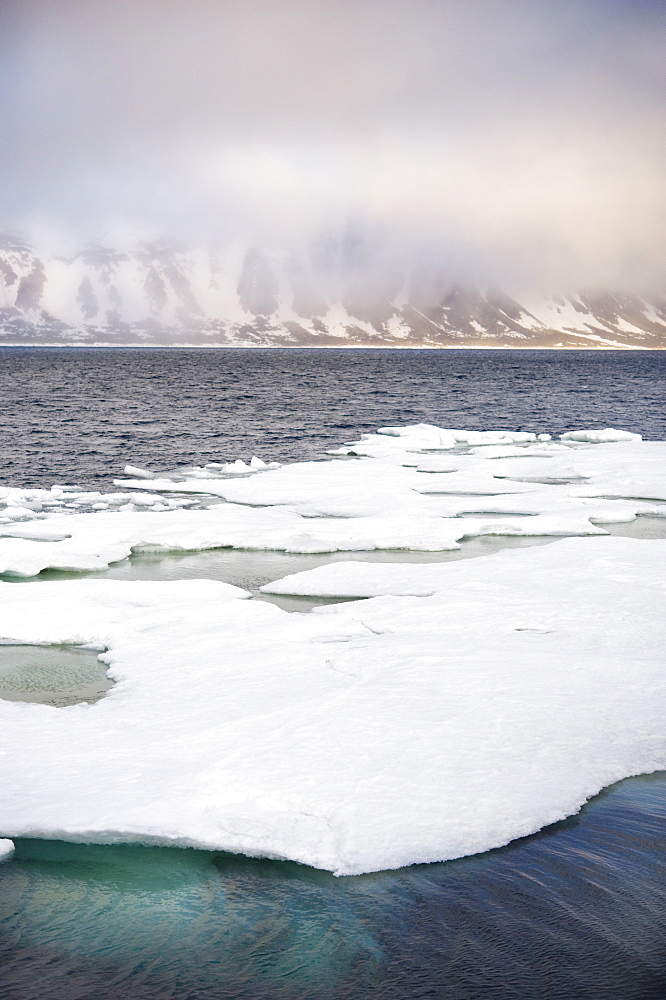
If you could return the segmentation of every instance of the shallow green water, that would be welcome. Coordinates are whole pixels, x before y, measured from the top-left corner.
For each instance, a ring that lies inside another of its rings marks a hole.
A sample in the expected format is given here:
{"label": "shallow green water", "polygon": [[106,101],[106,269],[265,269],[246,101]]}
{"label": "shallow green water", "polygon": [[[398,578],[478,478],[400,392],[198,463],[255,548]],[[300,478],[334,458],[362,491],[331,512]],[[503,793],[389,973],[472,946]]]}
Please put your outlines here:
{"label": "shallow green water", "polygon": [[580,815],[499,850],[457,861],[340,879],[302,866],[199,851],[149,847],[79,845],[19,839],[15,858],[0,866],[0,995],[15,1000],[73,1000],[84,997],[119,1000],[258,998],[262,1000],[308,1000],[369,997],[384,1000],[435,997],[547,998],[661,1000],[666,989],[666,849],[663,832],[666,815],[666,773],[624,780],[592,801]]}
{"label": "shallow green water", "polygon": [[[457,861],[342,879],[301,866],[199,851],[135,846],[99,846],[19,839],[15,858],[0,866],[0,997],[4,1000],[355,1000],[404,1000],[432,998],[592,1000],[616,996],[624,1000],[662,1000],[666,993],[666,848],[663,835],[666,816],[666,773],[626,780],[600,795],[576,817],[499,850]],[[484,537],[466,542],[458,553],[376,552],[310,556],[222,549],[199,553],[139,553],[93,576],[114,579],[220,579],[252,590],[283,575],[341,559],[436,563],[490,553],[504,547],[551,543],[554,539]],[[23,647],[28,657],[43,657],[47,677],[59,647]],[[645,530],[654,519],[638,519],[630,524],[605,526],[617,534]],[[306,611],[319,602],[284,599],[289,610]],[[81,574],[44,573],[38,579],[64,579]],[[85,655],[103,671],[93,652],[69,650],[75,657]]]}
{"label": "shallow green water", "polygon": [[107,665],[98,660],[98,652],[65,645],[40,646],[12,644],[0,644],[0,699],[12,701],[30,702],[62,707],[82,702],[95,703],[114,685],[106,675]]}

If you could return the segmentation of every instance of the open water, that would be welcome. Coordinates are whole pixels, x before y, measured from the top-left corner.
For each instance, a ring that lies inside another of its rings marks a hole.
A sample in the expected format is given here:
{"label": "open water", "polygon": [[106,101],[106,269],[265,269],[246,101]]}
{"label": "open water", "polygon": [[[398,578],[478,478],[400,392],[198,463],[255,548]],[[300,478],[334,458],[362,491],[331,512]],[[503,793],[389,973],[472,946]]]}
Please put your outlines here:
{"label": "open water", "polygon": [[[628,779],[596,796],[579,815],[496,851],[457,861],[341,879],[303,866],[190,850],[18,840],[16,857],[0,866],[0,999],[5,1000],[427,1000],[662,1000],[666,995],[666,773]],[[426,421],[454,427],[559,431],[610,425],[640,432],[647,438],[666,438],[663,390],[666,356],[655,352],[195,351],[162,350],[4,349],[0,351],[0,406],[4,484],[37,485],[70,482],[105,489],[126,462],[161,468],[257,454],[285,461],[307,458],[380,425]],[[203,553],[202,571],[194,556],[127,561],[108,575],[176,578],[209,573],[212,554]],[[242,554],[220,553],[224,573],[259,575],[264,567],[235,565]]]}
{"label": "open water", "polygon": [[57,482],[107,488],[126,463],[164,469],[219,460],[249,459],[254,453],[266,460],[291,461],[313,458],[351,438],[384,425],[426,422],[454,428],[546,431],[555,434],[570,429],[613,426],[641,433],[648,439],[666,439],[666,352],[525,351],[327,350],[0,348],[0,484],[47,487]]}

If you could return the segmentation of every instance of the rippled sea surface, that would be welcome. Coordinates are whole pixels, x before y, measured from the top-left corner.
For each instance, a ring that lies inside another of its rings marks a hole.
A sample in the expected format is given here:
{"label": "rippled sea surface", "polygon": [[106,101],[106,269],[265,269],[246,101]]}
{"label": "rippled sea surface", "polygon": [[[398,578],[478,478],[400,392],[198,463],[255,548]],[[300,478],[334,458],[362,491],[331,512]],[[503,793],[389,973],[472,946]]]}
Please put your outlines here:
{"label": "rippled sea surface", "polygon": [[292,863],[263,861],[200,851],[147,847],[77,845],[42,841],[18,841],[16,858],[0,866],[0,996],[14,1000],[163,1000],[407,1000],[411,998],[491,998],[495,1000],[611,1000],[662,1000],[666,993],[666,844],[664,838],[666,773],[623,781],[591,801],[580,815],[499,850],[465,859],[343,879]]}
{"label": "rippled sea surface", "polygon": [[[303,866],[200,851],[136,846],[98,846],[29,840],[17,841],[16,857],[0,866],[0,1000],[434,1000],[662,1000],[666,995],[666,773],[627,779],[596,797],[575,817],[495,851],[457,861],[341,879]],[[0,349],[0,431],[2,446],[1,484],[46,486],[56,482],[107,488],[126,462],[161,468],[260,454],[265,459],[295,460],[320,456],[326,449],[382,425],[425,421],[453,427],[544,430],[554,433],[577,427],[619,426],[655,439],[666,439],[666,414],[663,407],[666,352],[348,351],[249,351]],[[264,571],[252,563],[236,565],[243,553],[202,554],[206,568],[194,556],[137,557],[107,572],[121,578],[176,578],[212,574],[209,560],[222,559],[244,581]]]}
{"label": "rippled sea surface", "polygon": [[666,352],[337,350],[174,350],[53,348],[0,348],[0,438],[3,459],[0,475],[2,485],[49,486],[56,482],[103,487],[129,463],[164,469],[216,460],[249,459],[254,453],[267,460],[292,461],[316,457],[329,448],[383,425],[425,422],[466,429],[534,430],[555,433],[577,428],[616,426],[655,439],[666,439],[666,412],[663,405],[666,370]]}

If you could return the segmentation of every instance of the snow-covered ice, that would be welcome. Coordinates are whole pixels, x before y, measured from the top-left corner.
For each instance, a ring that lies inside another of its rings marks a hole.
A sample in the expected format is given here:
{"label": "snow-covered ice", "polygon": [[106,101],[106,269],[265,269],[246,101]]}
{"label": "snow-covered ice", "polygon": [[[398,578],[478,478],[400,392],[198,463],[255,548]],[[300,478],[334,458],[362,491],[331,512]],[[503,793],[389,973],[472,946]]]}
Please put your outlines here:
{"label": "snow-covered ice", "polygon": [[292,616],[271,605],[240,599],[244,592],[208,581],[133,584],[91,580],[23,585],[1,584],[2,634],[13,641],[86,644],[103,648],[115,685],[100,703],[59,709],[37,704],[0,703],[3,781],[0,829],[7,836],[36,836],[99,842],[135,841],[189,845],[293,859],[344,874],[449,858],[496,847],[574,812],[601,787],[626,775],[666,766],[663,599],[666,543],[606,538],[578,539],[446,565],[436,593],[427,598],[389,597]]}
{"label": "snow-covered ice", "polygon": [[[446,590],[454,584],[455,577],[451,572],[450,564],[375,563],[346,560],[289,575],[261,587],[261,591],[268,594],[326,598],[366,598],[393,595],[427,596]],[[497,554],[490,563],[487,558],[477,570],[479,580],[490,580],[496,571],[503,572],[503,558],[511,554],[507,552]],[[656,556],[663,560],[662,569],[666,568],[666,542],[659,538],[656,543]],[[602,544],[601,551],[615,552],[616,539],[612,545]],[[577,550],[582,554],[591,551],[588,545]],[[562,546],[558,545],[555,552],[562,553]],[[536,558],[549,558],[544,555]]]}
{"label": "snow-covered ice", "polygon": [[95,493],[100,510],[52,509],[52,502],[79,503],[85,493],[5,490],[4,499],[29,513],[2,526],[0,570],[27,577],[46,567],[98,570],[138,549],[191,550],[228,546],[307,552],[346,551],[387,547],[446,550],[475,534],[572,535],[549,544],[444,564],[339,562],[272,582],[264,590],[278,593],[371,598],[294,616],[235,587],[210,580],[163,582],[82,579],[0,584],[0,640],[11,643],[66,644],[98,649],[115,684],[99,702],[65,707],[0,701],[0,834],[110,843],[135,842],[187,845],[289,859],[346,874],[451,858],[499,846],[571,814],[602,787],[628,775],[666,767],[665,586],[666,541],[610,537],[600,525],[666,509],[650,500],[666,497],[666,443],[622,438],[554,441],[543,435],[451,431],[420,426],[367,435],[335,460],[256,470],[252,475],[150,479],[151,498],[198,483],[212,504],[206,509],[130,509]]}
{"label": "snow-covered ice", "polygon": [[[664,509],[650,501],[666,500],[666,442],[643,442],[636,438],[597,444],[541,440],[529,433],[451,431],[420,425],[412,429],[385,428],[385,433],[367,436],[346,450],[365,457],[298,463],[280,468],[267,465],[244,477],[188,472],[151,479],[151,493],[145,493],[145,479],[121,480],[125,492],[112,494],[69,492],[5,490],[4,526],[0,527],[0,573],[30,576],[46,569],[99,570],[141,548],[192,550],[220,547],[282,550],[297,553],[399,549],[441,552],[458,548],[462,539],[483,535],[554,536],[604,534],[603,524],[631,520],[640,514],[663,515]],[[205,501],[204,509],[188,510],[188,492]],[[84,503],[97,509],[82,510]]]}
{"label": "snow-covered ice", "polygon": [[642,436],[635,433],[608,428],[601,430],[581,430],[563,433],[560,438],[565,441],[572,441],[594,443],[629,441],[633,440],[638,441],[642,440]]}
{"label": "snow-covered ice", "polygon": [[8,839],[0,839],[0,862],[7,860],[13,856],[14,850],[14,845],[12,841]]}

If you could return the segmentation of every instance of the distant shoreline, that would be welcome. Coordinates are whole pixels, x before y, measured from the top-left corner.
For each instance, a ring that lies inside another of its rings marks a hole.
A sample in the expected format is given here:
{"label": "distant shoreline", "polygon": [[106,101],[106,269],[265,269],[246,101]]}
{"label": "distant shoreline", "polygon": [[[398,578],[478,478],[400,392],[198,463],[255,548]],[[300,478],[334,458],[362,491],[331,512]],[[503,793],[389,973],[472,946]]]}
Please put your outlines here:
{"label": "distant shoreline", "polygon": [[15,344],[0,344],[0,349],[57,349],[80,350],[142,350],[241,351],[283,351],[287,352],[304,351],[369,351],[392,352],[426,351],[433,352],[477,351],[500,352],[514,351],[519,353],[534,352],[553,353],[568,352],[595,353],[664,352],[666,348],[631,346],[624,347],[602,346],[549,347],[531,345],[527,347],[492,345],[464,345],[382,346],[362,344],[344,345],[255,345],[241,344],[237,345],[223,344],[114,344],[105,342],[93,344],[55,343]]}

